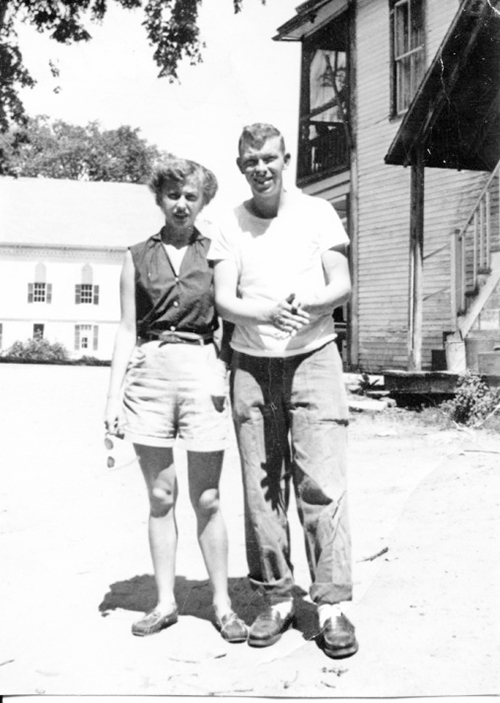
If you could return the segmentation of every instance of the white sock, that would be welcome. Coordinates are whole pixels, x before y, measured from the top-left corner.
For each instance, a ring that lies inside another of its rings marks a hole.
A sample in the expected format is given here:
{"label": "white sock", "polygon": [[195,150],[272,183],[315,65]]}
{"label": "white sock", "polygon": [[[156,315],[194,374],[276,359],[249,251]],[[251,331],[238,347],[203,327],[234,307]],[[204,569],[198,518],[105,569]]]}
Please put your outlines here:
{"label": "white sock", "polygon": [[341,616],[343,612],[339,604],[322,604],[317,608],[320,627],[323,627],[329,618],[335,618]]}
{"label": "white sock", "polygon": [[291,611],[293,607],[293,598],[282,602],[275,603],[271,606],[274,611],[279,613],[282,618],[288,615]]}

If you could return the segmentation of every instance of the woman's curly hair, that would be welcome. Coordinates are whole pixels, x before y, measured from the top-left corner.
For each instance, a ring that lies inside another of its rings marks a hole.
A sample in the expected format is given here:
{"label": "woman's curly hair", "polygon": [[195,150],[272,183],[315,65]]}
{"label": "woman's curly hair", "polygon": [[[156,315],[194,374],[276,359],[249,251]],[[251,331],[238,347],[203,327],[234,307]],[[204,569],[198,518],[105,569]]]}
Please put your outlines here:
{"label": "woman's curly hair", "polygon": [[201,188],[203,197],[203,204],[206,205],[214,198],[218,188],[218,182],[213,172],[196,162],[186,159],[179,158],[174,156],[170,156],[165,158],[159,163],[155,165],[152,176],[149,183],[149,187],[155,196],[156,202],[159,206],[162,197],[168,184],[174,183],[183,186],[188,179],[193,178],[197,179]]}

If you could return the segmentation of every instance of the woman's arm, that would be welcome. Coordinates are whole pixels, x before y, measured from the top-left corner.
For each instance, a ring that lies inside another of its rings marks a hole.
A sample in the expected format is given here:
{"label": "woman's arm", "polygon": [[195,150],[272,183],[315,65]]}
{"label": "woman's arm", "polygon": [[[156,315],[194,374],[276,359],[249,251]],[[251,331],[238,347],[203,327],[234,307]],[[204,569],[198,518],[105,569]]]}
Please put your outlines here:
{"label": "woman's arm", "polygon": [[269,302],[259,302],[251,300],[243,300],[237,296],[238,275],[236,266],[232,261],[226,260],[216,261],[214,270],[215,298],[219,314],[227,321],[241,325],[272,324],[282,331],[291,332],[299,329],[309,321],[309,314],[305,311],[301,310],[291,311],[295,309],[289,299],[282,300],[275,303]]}
{"label": "woman's arm", "polygon": [[129,359],[136,343],[135,277],[135,272],[131,254],[129,250],[126,255],[120,278],[120,293],[121,317],[115,341],[111,366],[111,371],[105,413],[105,425],[108,432],[115,434],[119,431],[118,423],[121,400],[120,393]]}

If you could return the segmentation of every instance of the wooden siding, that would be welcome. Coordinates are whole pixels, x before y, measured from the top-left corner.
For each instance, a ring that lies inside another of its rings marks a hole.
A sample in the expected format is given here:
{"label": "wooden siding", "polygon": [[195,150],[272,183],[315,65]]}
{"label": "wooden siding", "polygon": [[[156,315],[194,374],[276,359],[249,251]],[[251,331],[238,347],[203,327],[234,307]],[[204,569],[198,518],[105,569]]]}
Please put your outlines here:
{"label": "wooden siding", "polygon": [[[402,167],[384,165],[384,157],[400,125],[400,119],[390,120],[390,36],[388,0],[359,0],[357,7],[357,77],[358,131],[357,135],[359,208],[358,268],[359,272],[359,367],[367,372],[390,368],[406,368],[409,294],[409,252],[410,170]],[[451,233],[467,215],[485,180],[485,174],[469,172],[459,173],[442,169],[425,169],[424,274],[423,367],[430,368],[431,349],[442,348],[442,333],[453,329],[450,313],[450,257],[449,246]],[[426,9],[426,60],[427,66],[435,54],[459,5],[459,0],[428,1]]]}
{"label": "wooden siding", "polygon": [[357,144],[358,154],[359,223],[358,256],[359,286],[358,314],[359,318],[359,364],[363,370],[372,371],[400,364],[406,357],[409,207],[409,172],[401,168],[388,168],[383,161],[386,148],[395,132],[394,125],[389,121],[390,105],[390,45],[388,1],[360,0],[357,11],[357,56],[358,82],[357,86],[358,126]]}
{"label": "wooden siding", "polygon": [[445,34],[455,15],[458,10],[460,4],[459,0],[440,0],[437,2],[434,0],[427,0],[425,12],[426,20],[426,65],[428,66],[435,55],[443,39]]}

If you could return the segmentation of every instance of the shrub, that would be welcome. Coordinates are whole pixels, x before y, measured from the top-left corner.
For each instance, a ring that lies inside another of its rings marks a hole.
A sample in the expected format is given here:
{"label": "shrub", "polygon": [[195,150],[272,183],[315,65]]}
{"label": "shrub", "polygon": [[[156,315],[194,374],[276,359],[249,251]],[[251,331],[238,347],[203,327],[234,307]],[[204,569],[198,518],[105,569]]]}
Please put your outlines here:
{"label": "shrub", "polygon": [[379,379],[371,380],[368,373],[362,373],[359,382],[358,388],[355,392],[360,395],[366,395],[373,391],[381,388]]}
{"label": "shrub", "polygon": [[84,355],[73,362],[75,365],[96,366],[110,366],[110,360],[103,360],[93,356]]}
{"label": "shrub", "polygon": [[500,406],[500,389],[490,389],[481,375],[469,370],[459,378],[454,398],[442,404],[442,408],[452,421],[462,425],[471,426],[482,422]]}
{"label": "shrub", "polygon": [[51,343],[45,339],[35,338],[23,342],[17,341],[8,349],[2,355],[8,358],[13,359],[36,361],[66,361],[69,357],[68,353],[65,347],[59,342]]}

